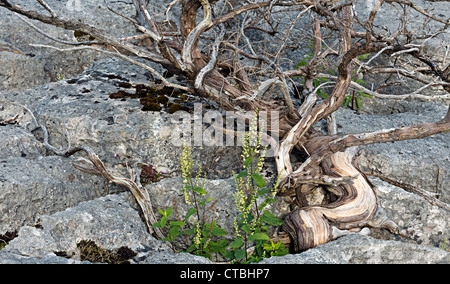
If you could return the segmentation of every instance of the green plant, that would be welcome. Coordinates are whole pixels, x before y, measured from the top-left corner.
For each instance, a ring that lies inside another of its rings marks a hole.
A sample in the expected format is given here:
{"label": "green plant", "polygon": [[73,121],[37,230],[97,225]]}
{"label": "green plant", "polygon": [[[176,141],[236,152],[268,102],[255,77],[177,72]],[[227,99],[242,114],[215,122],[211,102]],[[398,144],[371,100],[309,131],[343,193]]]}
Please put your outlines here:
{"label": "green plant", "polygon": [[[230,246],[230,250],[222,252],[225,257],[233,259],[237,262],[254,262],[259,261],[264,257],[268,256],[266,248],[270,243],[269,232],[270,226],[280,226],[284,222],[264,208],[271,203],[275,203],[276,188],[279,182],[278,178],[273,187],[269,188],[265,180],[261,175],[266,148],[262,147],[257,127],[257,112],[250,125],[250,131],[245,134],[242,157],[244,164],[244,169],[238,174],[234,174],[236,189],[234,196],[236,206],[239,212],[239,216],[235,218],[235,237],[233,242]],[[273,253],[281,254],[281,251],[288,253],[284,249],[284,245],[280,244],[275,244]],[[250,244],[254,244],[255,247],[251,255],[247,253]]]}
{"label": "green plant", "polygon": [[[218,253],[236,263],[247,263],[260,261],[264,257],[288,254],[287,250],[282,243],[274,243],[270,241],[269,234],[270,226],[280,226],[284,222],[268,211],[265,206],[275,202],[276,187],[279,182],[278,178],[273,187],[269,187],[261,174],[264,161],[264,153],[266,149],[262,147],[260,137],[257,132],[257,116],[255,116],[251,123],[249,132],[245,135],[242,155],[244,167],[240,174],[234,174],[236,189],[234,195],[235,203],[239,213],[235,218],[235,232],[233,241],[222,238],[228,233],[218,226],[215,218],[214,211],[216,202],[211,197],[207,197],[207,192],[205,188],[205,179],[200,168],[194,178],[192,153],[190,148],[185,146],[180,160],[183,180],[183,187],[181,191],[187,204],[191,205],[185,217],[176,221],[169,220],[173,213],[173,208],[169,207],[165,211],[158,209],[162,216],[160,220],[153,225],[154,228],[158,227],[167,231],[167,236],[165,240],[172,242],[178,237],[191,238],[191,243],[186,252],[207,257],[211,259],[213,255]],[[207,222],[206,211],[212,211],[209,222]],[[249,253],[251,247],[255,248]]]}
{"label": "green plant", "polygon": [[[173,208],[169,207],[165,211],[159,210],[162,215],[162,219],[152,226],[164,229],[165,228],[169,231],[165,240],[173,242],[176,237],[183,236],[192,238],[192,242],[186,252],[210,258],[212,258],[212,253],[219,253],[229,243],[224,240],[216,241],[217,237],[227,235],[226,231],[219,227],[214,219],[214,214],[210,215],[210,222],[207,222],[207,216],[206,212],[210,210],[213,211],[216,202],[210,197],[206,197],[207,193],[204,186],[205,180],[202,176],[202,171],[200,166],[195,178],[193,178],[193,162],[191,148],[185,146],[180,160],[183,180],[183,188],[181,192],[184,196],[187,204],[191,205],[184,219],[175,221],[168,221],[173,212]],[[208,207],[211,202],[213,204]]]}
{"label": "green plant", "polygon": [[447,251],[448,239],[449,238],[445,238],[445,239],[442,245],[441,244],[441,249],[445,251]]}

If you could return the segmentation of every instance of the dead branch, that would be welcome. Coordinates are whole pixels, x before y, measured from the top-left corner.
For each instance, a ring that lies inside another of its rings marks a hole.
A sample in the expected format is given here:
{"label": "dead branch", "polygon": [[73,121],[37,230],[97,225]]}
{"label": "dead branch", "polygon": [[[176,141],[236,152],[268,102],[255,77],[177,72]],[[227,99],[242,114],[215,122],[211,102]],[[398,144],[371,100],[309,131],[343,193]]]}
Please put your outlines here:
{"label": "dead branch", "polygon": [[6,119],[2,121],[0,121],[0,126],[6,126],[8,124],[17,124],[17,119],[19,115],[18,114],[16,115],[15,116],[8,119]]}

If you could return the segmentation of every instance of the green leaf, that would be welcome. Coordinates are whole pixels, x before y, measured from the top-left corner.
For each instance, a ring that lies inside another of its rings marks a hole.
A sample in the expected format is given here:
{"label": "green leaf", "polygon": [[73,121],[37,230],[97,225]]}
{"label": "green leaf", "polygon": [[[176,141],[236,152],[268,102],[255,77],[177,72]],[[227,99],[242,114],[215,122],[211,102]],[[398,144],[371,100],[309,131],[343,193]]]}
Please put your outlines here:
{"label": "green leaf", "polygon": [[268,188],[264,188],[260,190],[259,189],[258,193],[261,197],[262,196],[266,193],[270,191],[270,189]]}
{"label": "green leaf", "polygon": [[191,236],[195,233],[196,229],[194,228],[190,229],[188,229],[184,231],[186,235]]}
{"label": "green leaf", "polygon": [[251,158],[253,157],[249,157],[245,159],[245,168],[249,168],[248,167],[251,163],[253,159]]}
{"label": "green leaf", "polygon": [[196,187],[192,190],[195,192],[199,193],[201,195],[205,195],[207,192],[201,187]]}
{"label": "green leaf", "polygon": [[308,63],[309,62],[305,59],[303,59],[303,60],[299,62],[296,66],[297,69],[300,67],[306,66]]}
{"label": "green leaf", "polygon": [[152,225],[152,228],[163,228],[162,223],[161,225],[161,221],[159,221],[155,223]]}
{"label": "green leaf", "polygon": [[210,242],[210,246],[211,252],[220,252],[222,251],[228,246],[229,242],[228,240],[221,240],[217,242],[212,241]]}
{"label": "green leaf", "polygon": [[365,93],[361,91],[359,91],[359,95],[363,97],[367,97],[372,99],[373,97],[374,96]]}
{"label": "green leaf", "polygon": [[349,104],[351,100],[351,98],[352,97],[348,96],[347,95],[346,100],[344,104],[344,107],[347,107]]}
{"label": "green leaf", "polygon": [[368,85],[367,84],[363,79],[358,79],[357,78],[356,83],[364,85]]}
{"label": "green leaf", "polygon": [[360,109],[361,107],[361,97],[357,96],[359,97],[356,97],[357,108]]}
{"label": "green leaf", "polygon": [[161,221],[161,225],[162,227],[160,228],[164,228],[168,220],[168,218],[164,216],[164,217],[161,218],[160,223]]}
{"label": "green leaf", "polygon": [[172,226],[184,226],[186,223],[182,221],[171,221],[170,224]]}
{"label": "green leaf", "polygon": [[188,212],[185,218],[186,222],[189,218],[189,217],[198,212],[197,211],[196,209],[191,207]]}
{"label": "green leaf", "polygon": [[256,184],[259,188],[262,188],[266,186],[266,182],[262,176],[258,174],[255,173],[251,175],[252,178]]}
{"label": "green leaf", "polygon": [[172,215],[173,211],[173,208],[172,207],[168,207],[170,208],[166,208],[168,209],[166,210],[164,215],[168,218]]}
{"label": "green leaf", "polygon": [[244,177],[246,177],[248,175],[246,171],[240,171],[240,173],[235,177],[238,179]]}
{"label": "green leaf", "polygon": [[171,237],[175,237],[181,235],[182,233],[181,231],[180,233],[179,226],[175,226],[173,227],[169,230],[169,234]]}
{"label": "green leaf", "polygon": [[244,240],[243,242],[242,238],[239,238],[237,239],[230,244],[230,247],[233,248],[238,248],[244,245]]}
{"label": "green leaf", "polygon": [[227,234],[227,232],[221,228],[216,226],[214,228],[213,226],[212,233],[213,235],[219,237],[219,236],[223,236]]}
{"label": "green leaf", "polygon": [[224,250],[220,251],[220,254],[224,257],[228,259],[233,259],[235,254],[234,253],[233,251],[222,251]]}
{"label": "green leaf", "polygon": [[261,217],[262,221],[263,221],[268,224],[274,226],[281,226],[284,222],[280,219],[271,213],[271,212],[267,210],[266,209]]}
{"label": "green leaf", "polygon": [[249,239],[250,241],[261,240],[266,240],[264,241],[270,240],[270,239],[266,233],[256,233],[254,234],[250,236],[249,235]]}
{"label": "green leaf", "polygon": [[246,224],[242,226],[242,228],[247,234],[251,234],[250,225]]}
{"label": "green leaf", "polygon": [[371,54],[369,53],[365,53],[367,54],[363,54],[357,57],[359,60],[363,60],[369,56]]}
{"label": "green leaf", "polygon": [[235,259],[239,261],[240,260],[244,259],[246,255],[245,250],[243,249],[238,249],[240,250],[236,250],[235,255]]}

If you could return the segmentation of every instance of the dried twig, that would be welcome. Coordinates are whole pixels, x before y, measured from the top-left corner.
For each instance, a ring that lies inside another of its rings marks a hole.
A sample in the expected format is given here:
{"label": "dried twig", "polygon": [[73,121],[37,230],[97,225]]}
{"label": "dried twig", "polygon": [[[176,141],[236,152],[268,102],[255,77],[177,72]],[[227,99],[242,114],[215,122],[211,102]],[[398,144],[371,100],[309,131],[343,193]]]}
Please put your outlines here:
{"label": "dried twig", "polygon": [[4,126],[8,124],[17,124],[17,119],[19,115],[18,114],[16,115],[15,116],[5,120],[1,121],[0,122],[0,126]]}

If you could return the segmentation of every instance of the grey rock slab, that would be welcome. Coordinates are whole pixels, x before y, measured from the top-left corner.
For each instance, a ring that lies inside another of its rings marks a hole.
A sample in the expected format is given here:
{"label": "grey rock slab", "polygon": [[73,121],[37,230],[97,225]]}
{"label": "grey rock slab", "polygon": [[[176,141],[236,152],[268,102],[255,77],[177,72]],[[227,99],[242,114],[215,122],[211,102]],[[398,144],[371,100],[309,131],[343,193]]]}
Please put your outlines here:
{"label": "grey rock slab", "polygon": [[[3,112],[10,114],[20,111],[18,105],[22,104],[28,106],[35,114],[40,123],[45,123],[49,132],[49,140],[52,145],[58,148],[65,148],[67,144],[67,131],[72,145],[83,145],[91,147],[98,156],[109,166],[117,166],[122,163],[116,159],[114,153],[121,157],[130,156],[132,160],[151,164],[159,170],[164,170],[171,173],[180,173],[179,158],[183,148],[177,128],[181,128],[181,122],[177,117],[166,112],[143,112],[138,99],[129,99],[125,101],[109,98],[110,94],[122,89],[117,85],[121,82],[144,82],[151,83],[151,77],[136,67],[120,60],[107,60],[97,64],[75,79],[46,84],[35,89],[22,92],[5,92],[0,97],[0,104],[5,106]],[[233,170],[237,170],[240,166],[240,147],[231,146],[227,147],[202,145],[194,148],[193,155],[194,160],[199,161],[207,171],[210,178],[225,177],[230,176]],[[20,125],[31,131],[35,126],[29,115],[25,114]],[[120,73],[119,79],[112,79],[107,76]],[[134,89],[127,89],[127,92],[134,93]]]}
{"label": "grey rock slab", "polygon": [[40,258],[38,257],[31,257],[23,256],[11,253],[0,253],[0,264],[91,264],[91,262],[74,260],[61,257],[55,255],[51,255]]}
{"label": "grey rock slab", "polygon": [[[8,125],[4,126],[0,126],[0,159],[5,159],[14,157],[31,158],[36,158],[42,156],[45,152],[44,148],[40,142],[29,132],[20,127],[13,125]],[[4,119],[0,117],[0,121]]]}
{"label": "grey rock slab", "polygon": [[54,156],[48,157],[39,157],[35,159],[31,159],[20,157],[0,159],[0,234],[10,231],[14,231],[25,225],[34,225],[38,220],[39,214],[51,214],[74,206],[80,202],[90,200],[106,194],[108,192],[108,188],[101,177],[95,176],[77,170],[72,166],[73,158],[66,158]]}
{"label": "grey rock slab", "polygon": [[[0,134],[4,134],[0,143],[4,148],[0,149],[0,183],[4,186],[0,188],[1,212],[0,232],[15,230],[24,225],[33,225],[38,215],[57,212],[73,206],[81,201],[90,200],[105,194],[108,190],[119,191],[118,187],[113,185],[105,187],[103,178],[90,175],[75,169],[72,164],[75,158],[84,154],[80,153],[70,158],[55,157],[53,153],[44,149],[40,143],[42,139],[42,131],[37,128],[30,114],[23,109],[22,105],[31,109],[39,122],[46,125],[49,133],[49,143],[59,149],[66,149],[69,138],[71,145],[80,145],[89,146],[105,164],[107,168],[119,175],[128,177],[123,158],[129,156],[128,163],[143,162],[151,165],[159,171],[165,170],[169,176],[177,176],[181,175],[180,164],[180,155],[183,148],[174,131],[181,124],[171,114],[164,112],[143,112],[138,99],[116,100],[110,99],[109,95],[120,90],[119,82],[149,82],[150,76],[142,70],[120,60],[105,60],[97,63],[81,75],[73,79],[51,83],[25,91],[3,92],[0,96],[0,118],[5,119],[19,114],[18,125],[1,126]],[[231,176],[233,170],[238,171],[241,166],[240,147],[206,147],[196,147],[193,151],[193,159],[207,169],[208,177],[214,178]],[[121,71],[121,76],[115,75],[118,67]]]}
{"label": "grey rock slab", "polygon": [[[379,199],[380,204],[385,210],[388,217],[398,225],[401,229],[405,229],[410,233],[412,238],[417,244],[421,244],[426,246],[441,247],[444,242],[450,235],[450,212],[435,205],[431,204],[422,197],[399,188],[378,179],[372,179],[372,181],[376,187],[375,191]],[[373,236],[383,238],[387,237],[384,230],[380,232],[373,231]],[[399,239],[395,235],[387,238]]]}
{"label": "grey rock slab", "polygon": [[259,262],[259,264],[439,264],[446,264],[450,263],[450,253],[438,248],[423,246],[411,243],[388,240],[381,240],[358,234],[352,234],[342,237],[336,240],[313,248],[301,253],[278,257],[272,257]]}
{"label": "grey rock slab", "polygon": [[22,53],[16,53],[8,51],[0,51],[0,87],[2,90],[19,89],[24,89],[42,84],[49,80],[42,62],[35,58]]}
{"label": "grey rock slab", "polygon": [[143,249],[145,245],[162,250],[170,249],[164,243],[158,241],[148,233],[145,225],[138,213],[140,212],[129,206],[129,193],[118,194],[109,195],[87,202],[83,202],[76,206],[54,214],[41,216],[41,224],[45,232],[48,232],[56,242],[58,250],[67,251],[74,251],[76,248],[76,243],[82,240],[91,240],[101,247],[111,250],[126,246],[133,250]]}
{"label": "grey rock slab", "polygon": [[139,258],[138,261],[135,259],[136,263],[141,264],[191,264],[189,265],[196,264],[214,264],[209,259],[201,256],[196,256],[191,254],[185,253],[179,253],[159,252],[147,254],[143,257]]}
{"label": "grey rock slab", "polygon": [[28,262],[41,261],[59,263],[64,261],[56,257],[55,252],[75,253],[72,262],[78,261],[76,244],[82,240],[91,240],[101,247],[112,250],[125,246],[135,251],[150,251],[154,253],[158,252],[171,251],[167,244],[157,240],[147,232],[145,225],[141,219],[138,211],[131,207],[129,201],[130,193],[114,194],[86,202],[83,202],[76,206],[51,215],[41,215],[39,228],[25,226],[20,229],[17,237],[10,242],[5,248],[0,251],[0,259],[6,263],[20,261]]}

